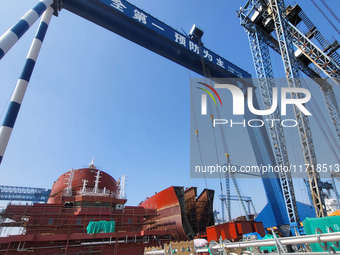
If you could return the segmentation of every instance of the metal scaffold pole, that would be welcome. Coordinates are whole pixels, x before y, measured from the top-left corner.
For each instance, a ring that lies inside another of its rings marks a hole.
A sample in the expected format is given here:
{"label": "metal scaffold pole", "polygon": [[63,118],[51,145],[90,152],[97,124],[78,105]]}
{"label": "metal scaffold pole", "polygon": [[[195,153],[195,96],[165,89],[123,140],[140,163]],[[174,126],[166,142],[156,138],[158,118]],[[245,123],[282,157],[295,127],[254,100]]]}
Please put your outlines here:
{"label": "metal scaffold pole", "polygon": [[[53,13],[53,8],[49,7],[44,13],[35,37],[32,43],[22,72],[19,78],[14,91],[5,117],[2,125],[0,128],[0,165],[3,158],[4,154],[6,148],[19,111],[25,93],[39,53],[41,48],[42,43],[44,38],[51,18]],[[7,47],[9,40],[0,41],[0,48],[2,50],[3,42],[5,42]],[[37,6],[41,8],[40,3]],[[52,3],[52,0],[47,1]],[[19,25],[15,25],[15,26],[22,27]],[[6,37],[7,31],[4,36]],[[26,31],[23,28],[22,31]],[[20,24],[20,21],[17,23]]]}
{"label": "metal scaffold pole", "polygon": [[3,34],[0,38],[0,61],[4,56],[14,45],[22,36],[38,19],[47,8],[52,5],[53,1],[54,0],[42,0],[24,15],[19,21]]}

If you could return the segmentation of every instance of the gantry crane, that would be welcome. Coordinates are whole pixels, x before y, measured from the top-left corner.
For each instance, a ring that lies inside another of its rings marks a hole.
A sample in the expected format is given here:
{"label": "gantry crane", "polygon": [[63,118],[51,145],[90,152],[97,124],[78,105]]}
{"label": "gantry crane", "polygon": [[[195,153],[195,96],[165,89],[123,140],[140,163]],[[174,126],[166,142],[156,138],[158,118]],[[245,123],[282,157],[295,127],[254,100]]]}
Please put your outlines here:
{"label": "gantry crane", "polygon": [[[224,78],[237,78],[241,79],[252,78],[250,74],[205,47],[193,37],[189,37],[165,24],[139,8],[124,0],[42,0],[0,38],[0,60],[4,57],[9,50],[39,17],[47,9],[44,15],[35,41],[40,41],[37,46],[32,47],[33,52],[29,54],[24,70],[24,76],[20,77],[18,84],[18,88],[12,98],[9,109],[0,130],[0,165],[19,111],[42,41],[41,35],[45,33],[53,11],[56,16],[63,9],[67,10],[128,39],[197,73],[222,83]],[[283,193],[277,173],[266,173],[262,176],[269,203],[277,225],[283,224],[286,218],[284,210],[285,206]],[[258,165],[275,165],[275,158],[266,129],[246,126]],[[248,87],[254,86],[246,82],[237,85],[242,91],[246,91]],[[244,119],[250,119],[255,116],[248,111],[244,115]],[[253,106],[258,109],[257,97],[253,97]],[[289,183],[289,177],[283,181]],[[262,115],[255,118],[262,120]]]}
{"label": "gantry crane", "polygon": [[[337,133],[340,139],[339,119],[340,113],[331,84],[340,82],[339,58],[335,50],[339,47],[337,43],[329,44],[324,40],[320,33],[298,6],[286,8],[283,0],[250,0],[238,13],[242,25],[247,32],[257,75],[261,94],[265,107],[271,107],[271,95],[274,84],[272,67],[270,62],[269,47],[281,54],[289,87],[301,88],[299,69],[312,78],[321,78],[320,73],[324,73],[329,79],[319,79],[318,83],[322,91],[329,112]],[[298,109],[293,108],[297,122],[307,170],[309,184],[317,217],[325,216],[324,202],[321,190],[319,173],[314,170],[317,163],[308,117]],[[298,224],[299,220],[291,177],[284,173],[280,173],[280,178],[291,226]],[[274,125],[270,130],[277,163],[289,164],[287,151],[282,128]],[[296,26],[302,19],[310,30],[308,35],[303,34]],[[314,35],[322,46],[323,45],[324,51],[320,50],[311,40]],[[297,58],[293,44],[298,50],[297,52],[305,58]],[[279,118],[280,114],[278,111],[268,118]],[[293,94],[292,98],[301,98],[301,94]]]}

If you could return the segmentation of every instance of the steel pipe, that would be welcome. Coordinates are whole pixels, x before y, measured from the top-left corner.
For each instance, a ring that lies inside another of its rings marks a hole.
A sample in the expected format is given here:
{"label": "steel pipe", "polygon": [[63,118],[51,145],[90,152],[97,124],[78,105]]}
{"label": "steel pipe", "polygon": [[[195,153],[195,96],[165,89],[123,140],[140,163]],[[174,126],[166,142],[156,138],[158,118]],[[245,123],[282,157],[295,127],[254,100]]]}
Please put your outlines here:
{"label": "steel pipe", "polygon": [[156,251],[149,251],[144,254],[147,254],[150,255],[148,254],[153,255],[153,254],[164,255],[165,253],[165,251],[163,250],[160,250]]}
{"label": "steel pipe", "polygon": [[[297,244],[314,243],[340,242],[340,232],[335,232],[333,233],[320,234],[312,235],[307,235],[303,236],[291,237],[278,238],[278,239],[282,245],[292,245]],[[276,246],[275,239],[267,239],[265,240],[247,241],[243,242],[231,243],[223,243],[223,247],[228,249],[237,248],[257,247],[264,246]],[[150,251],[144,253],[148,255],[155,254],[165,254],[165,250],[161,250],[157,251]],[[198,248],[195,252],[206,252],[209,250],[206,248]],[[222,248],[220,243],[210,248],[218,250]]]}
{"label": "steel pipe", "polygon": [[[293,237],[278,238],[278,239],[282,245],[292,245],[296,244],[313,243],[336,242],[340,241],[340,232],[337,232],[333,233],[319,234],[313,235],[309,235]],[[250,241],[234,243],[225,243],[224,242],[223,247],[228,248],[243,248],[250,247],[271,246],[275,246],[276,244],[274,239],[265,239],[267,240],[262,240]],[[221,247],[220,245],[217,245],[211,248],[217,249]]]}

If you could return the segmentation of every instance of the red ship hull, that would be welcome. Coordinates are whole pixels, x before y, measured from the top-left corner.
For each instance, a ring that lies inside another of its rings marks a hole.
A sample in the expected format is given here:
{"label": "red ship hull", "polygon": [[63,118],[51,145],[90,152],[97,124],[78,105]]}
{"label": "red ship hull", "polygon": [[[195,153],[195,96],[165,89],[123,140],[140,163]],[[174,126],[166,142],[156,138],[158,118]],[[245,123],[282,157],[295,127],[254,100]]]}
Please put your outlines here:
{"label": "red ship hull", "polygon": [[148,222],[147,229],[166,231],[164,230],[171,231],[172,240],[177,241],[182,241],[191,240],[201,232],[205,232],[205,228],[214,224],[213,207],[212,207],[214,195],[214,191],[212,190],[205,189],[200,196],[196,199],[197,192],[196,188],[190,188],[186,190],[182,187],[176,187],[172,186],[158,193],[141,203],[141,206],[145,208],[157,208],[157,217],[151,221]]}
{"label": "red ship hull", "polygon": [[[0,227],[19,227],[25,230],[23,234],[0,237],[0,255],[23,254],[27,253],[42,254],[89,254],[98,253],[103,254],[140,255],[144,253],[144,247],[161,246],[173,240],[181,241],[192,239],[204,231],[207,226],[214,225],[212,206],[214,191],[205,189],[197,199],[197,188],[190,188],[186,190],[182,187],[171,187],[160,192],[145,201],[139,206],[124,206],[127,200],[122,196],[118,182],[107,173],[97,170],[93,165],[88,168],[73,170],[62,175],[58,179],[53,185],[50,197],[47,204],[21,205],[9,205],[0,216],[7,221],[1,222]],[[90,228],[101,225],[112,224],[113,228]]]}
{"label": "red ship hull", "polygon": [[[51,254],[92,254],[143,255],[145,247],[162,245],[170,240],[170,232],[165,230],[145,230],[146,222],[152,221],[157,216],[157,210],[138,206],[124,206],[127,200],[119,194],[119,188],[116,181],[106,173],[98,170],[93,167],[73,170],[60,176],[53,186],[50,199],[47,204],[21,205],[8,205],[5,210],[1,213],[0,218],[7,219],[0,224],[1,228],[12,227],[19,227],[24,230],[24,234],[0,237],[0,255],[7,255],[32,253],[42,255]],[[89,230],[90,224],[103,223],[114,223],[114,229],[99,229]]]}
{"label": "red ship hull", "polygon": [[81,254],[91,254],[96,253],[100,254],[133,255],[140,255],[144,254],[144,248],[152,246],[164,245],[164,240],[156,240],[152,237],[156,236],[166,239],[166,232],[155,231],[142,231],[140,232],[103,233],[94,235],[84,234],[66,234],[44,235],[36,235],[32,234],[28,235],[17,235],[0,238],[0,254],[13,255],[31,253],[41,255],[46,255],[50,254],[57,255],[66,254],[70,255]]}

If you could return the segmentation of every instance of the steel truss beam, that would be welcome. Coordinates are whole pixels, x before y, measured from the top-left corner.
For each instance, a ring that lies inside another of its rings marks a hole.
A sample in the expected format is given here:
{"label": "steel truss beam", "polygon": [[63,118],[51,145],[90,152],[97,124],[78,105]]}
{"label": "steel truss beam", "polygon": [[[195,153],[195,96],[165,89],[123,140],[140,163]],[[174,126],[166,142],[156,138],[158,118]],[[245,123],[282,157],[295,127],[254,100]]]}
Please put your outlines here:
{"label": "steel truss beam", "polygon": [[[288,33],[289,25],[286,16],[286,10],[283,0],[269,0],[273,19],[282,57],[283,59],[285,71],[289,87],[297,88],[301,88],[300,78],[297,66],[298,66],[294,53],[294,50],[291,36],[289,32]],[[317,217],[325,217],[325,212],[324,201],[320,187],[320,178],[318,172],[315,171],[315,167],[317,163],[308,117],[301,112],[298,108],[294,106],[295,119],[297,120],[300,137],[306,165],[307,165],[307,173]],[[295,93],[291,93],[292,98],[302,98],[302,95]]]}
{"label": "steel truss beam", "polygon": [[[266,42],[266,36],[262,30],[258,29],[255,24],[249,24],[246,28],[256,72],[258,79],[261,96],[266,110],[272,107],[273,89],[275,85],[268,45]],[[290,225],[298,225],[299,219],[293,185],[290,173],[280,172],[279,176]],[[269,128],[271,136],[272,145],[276,160],[277,165],[280,165],[289,167],[289,162],[287,149],[285,141],[283,128],[278,122],[274,122]],[[267,119],[281,119],[281,115],[279,110],[276,110],[273,114],[269,115]],[[241,13],[241,23],[246,23],[245,18]]]}
{"label": "steel truss beam", "polygon": [[[268,45],[264,41],[264,35],[254,27],[254,33],[248,33],[248,36],[257,73],[261,95],[265,108],[268,109],[272,106],[273,90],[275,85]],[[290,166],[283,128],[278,122],[274,122],[269,128],[271,135],[273,148],[278,166],[280,165],[289,167]],[[298,223],[299,219],[294,192],[293,184],[290,173],[280,172],[279,175],[284,197],[290,224]],[[274,113],[268,116],[269,119],[281,119],[281,115],[278,109]]]}
{"label": "steel truss beam", "polygon": [[51,191],[50,189],[46,190],[47,189],[37,188],[26,187],[10,186],[0,186],[0,200],[9,200],[22,201],[43,202],[47,202],[48,199]]}
{"label": "steel truss beam", "polygon": [[230,195],[229,199],[227,199],[225,195],[220,195],[220,200],[238,201],[241,201],[247,203],[246,214],[249,215],[251,214],[251,207],[256,215],[256,210],[252,201],[252,199],[251,197],[243,196],[234,195]]}
{"label": "steel truss beam", "polygon": [[225,175],[226,192],[226,198],[224,199],[227,212],[228,221],[231,221],[231,211],[230,196],[231,198],[230,191],[230,176],[229,172],[226,172]]}
{"label": "steel truss beam", "polygon": [[[297,67],[309,77],[316,80],[315,81],[319,86],[323,95],[328,111],[336,132],[340,142],[340,114],[339,107],[337,103],[333,89],[332,84],[325,79],[320,76],[324,69],[315,67],[315,65],[310,66],[297,58]],[[241,21],[241,25],[244,26],[247,31],[252,31],[254,26],[258,32],[259,30],[261,34],[265,39],[264,42],[275,51],[281,55],[280,47],[278,41],[271,35],[261,29],[258,25],[253,22],[249,16],[254,13],[255,9],[261,9],[261,2],[256,0],[257,1],[250,1],[246,4],[246,8],[243,9],[239,14],[243,16]],[[303,40],[309,43],[309,45],[313,45],[313,51],[317,51],[318,55],[322,55],[330,62],[334,63],[334,66],[339,66],[340,59],[337,52],[332,52],[331,56],[336,58],[331,60],[322,50],[318,48],[305,36],[304,36]],[[315,27],[304,13],[303,11],[300,11],[299,16],[301,16],[303,21],[305,22],[309,29]],[[318,30],[315,35],[321,45],[328,46],[328,44],[323,38]],[[293,37],[297,34],[300,34],[302,37],[301,33],[290,33],[293,38],[293,42],[297,48],[301,43],[301,39]],[[311,57],[308,56],[309,53],[305,50],[303,53],[310,59]],[[335,73],[339,74],[339,69],[337,69]],[[289,26],[293,26],[291,22]],[[296,27],[294,30],[298,30]]]}
{"label": "steel truss beam", "polygon": [[287,20],[287,30],[290,34],[291,39],[297,48],[303,52],[306,57],[310,60],[328,76],[332,79],[337,83],[340,84],[340,68],[337,63],[332,60],[329,56],[322,51],[310,40],[300,31],[293,25]]}

